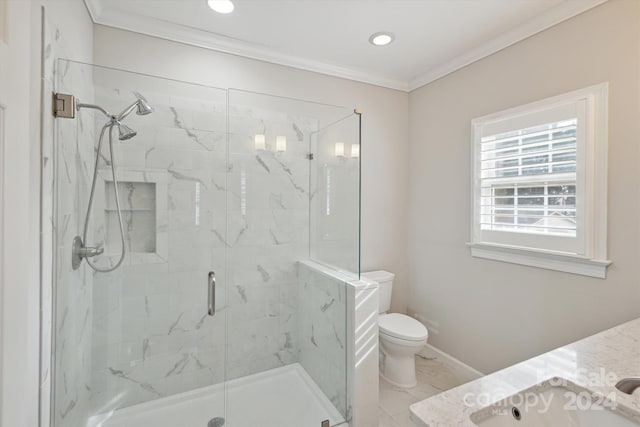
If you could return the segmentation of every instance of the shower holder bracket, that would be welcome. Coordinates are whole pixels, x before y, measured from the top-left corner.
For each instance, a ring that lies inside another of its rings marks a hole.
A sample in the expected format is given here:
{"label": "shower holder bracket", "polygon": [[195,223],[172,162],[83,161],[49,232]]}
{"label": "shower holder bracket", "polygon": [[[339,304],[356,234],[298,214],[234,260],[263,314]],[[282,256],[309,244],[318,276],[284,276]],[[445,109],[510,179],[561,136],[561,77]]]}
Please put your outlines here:
{"label": "shower holder bracket", "polygon": [[73,270],[77,270],[80,266],[83,258],[88,258],[96,256],[102,254],[104,250],[103,248],[86,247],[83,242],[81,236],[76,236],[73,241],[72,248],[72,266]]}
{"label": "shower holder bracket", "polygon": [[75,118],[75,97],[69,94],[53,93],[53,103],[52,105],[54,117],[59,118],[68,118],[72,119]]}
{"label": "shower holder bracket", "polygon": [[72,270],[76,270],[80,267],[83,258],[80,254],[81,249],[84,247],[82,240],[79,236],[75,236],[73,240],[72,249]]}

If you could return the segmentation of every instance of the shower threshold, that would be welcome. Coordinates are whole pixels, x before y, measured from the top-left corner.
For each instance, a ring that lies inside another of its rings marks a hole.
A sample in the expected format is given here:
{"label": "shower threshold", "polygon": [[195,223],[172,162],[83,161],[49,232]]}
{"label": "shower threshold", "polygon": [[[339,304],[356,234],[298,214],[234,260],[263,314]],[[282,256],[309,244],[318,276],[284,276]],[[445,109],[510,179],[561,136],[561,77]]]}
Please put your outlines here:
{"label": "shower threshold", "polygon": [[225,419],[224,427],[320,427],[323,420],[329,420],[331,426],[347,427],[344,418],[311,378],[300,364],[296,363],[279,368],[228,381],[226,385],[227,400],[226,404],[227,414],[215,413],[217,408],[224,408],[225,389],[223,385],[218,384],[162,398],[121,409],[108,414],[96,415],[89,420],[89,427],[206,427],[213,418],[220,417]]}

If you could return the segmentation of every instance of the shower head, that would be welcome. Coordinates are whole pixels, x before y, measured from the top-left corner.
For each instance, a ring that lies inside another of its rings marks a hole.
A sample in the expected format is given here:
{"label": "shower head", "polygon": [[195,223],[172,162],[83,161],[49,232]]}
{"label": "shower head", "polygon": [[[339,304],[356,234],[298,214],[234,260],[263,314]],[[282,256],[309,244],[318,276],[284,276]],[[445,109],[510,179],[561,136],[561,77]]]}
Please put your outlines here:
{"label": "shower head", "polygon": [[121,121],[125,118],[135,110],[137,115],[147,115],[155,111],[154,109],[148,102],[141,94],[137,92],[133,92],[137,99],[137,100],[123,110],[120,114],[116,116],[116,121]]}
{"label": "shower head", "polygon": [[132,129],[129,127],[121,123],[116,121],[116,124],[118,128],[119,136],[119,140],[121,141],[125,141],[130,139],[137,135],[137,132]]}
{"label": "shower head", "polygon": [[150,114],[156,110],[148,103],[148,102],[144,96],[137,92],[134,92],[134,95],[138,98],[137,105],[137,109],[136,113],[139,115],[146,115]]}

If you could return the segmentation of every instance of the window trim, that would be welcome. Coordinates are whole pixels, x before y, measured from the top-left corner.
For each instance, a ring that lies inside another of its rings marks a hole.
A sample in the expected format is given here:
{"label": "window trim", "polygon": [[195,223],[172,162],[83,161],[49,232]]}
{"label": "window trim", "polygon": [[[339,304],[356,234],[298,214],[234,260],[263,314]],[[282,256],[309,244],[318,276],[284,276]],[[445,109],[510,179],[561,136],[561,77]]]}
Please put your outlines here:
{"label": "window trim", "polygon": [[[607,267],[612,263],[607,258],[607,219],[608,111],[608,82],[595,85],[474,119],[471,123],[471,212],[470,220],[471,240],[468,244],[472,256],[482,258],[601,278],[605,278]],[[478,142],[482,135],[482,128],[488,124],[495,123],[529,115],[536,115],[549,109],[561,107],[574,102],[577,108],[583,108],[586,125],[581,131],[585,132],[583,147],[578,147],[577,169],[582,171],[576,176],[576,185],[582,186],[584,208],[582,224],[584,242],[581,246],[582,253],[565,252],[492,242],[482,240],[479,221],[480,179],[479,171],[480,163],[480,152]]]}

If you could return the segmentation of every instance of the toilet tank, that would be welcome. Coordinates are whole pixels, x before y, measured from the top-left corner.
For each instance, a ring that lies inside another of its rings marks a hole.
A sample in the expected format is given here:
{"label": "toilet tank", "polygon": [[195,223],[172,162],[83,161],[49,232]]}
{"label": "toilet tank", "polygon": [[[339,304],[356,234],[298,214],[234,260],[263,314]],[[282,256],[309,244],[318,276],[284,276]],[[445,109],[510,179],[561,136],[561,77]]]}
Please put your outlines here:
{"label": "toilet tank", "polygon": [[389,312],[393,285],[395,274],[382,270],[366,272],[360,274],[366,279],[377,282],[379,285],[379,313]]}

